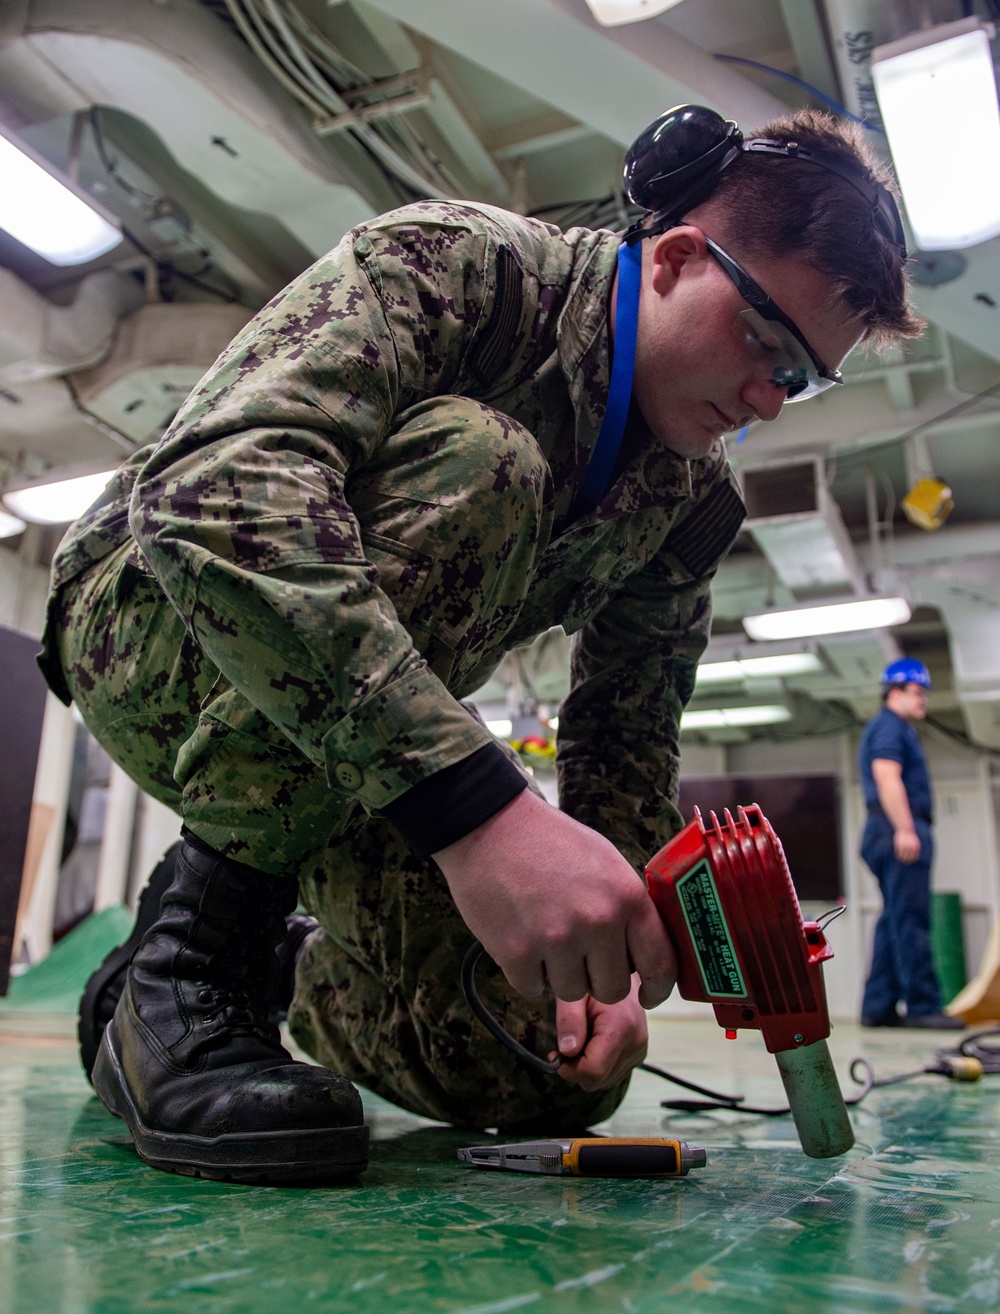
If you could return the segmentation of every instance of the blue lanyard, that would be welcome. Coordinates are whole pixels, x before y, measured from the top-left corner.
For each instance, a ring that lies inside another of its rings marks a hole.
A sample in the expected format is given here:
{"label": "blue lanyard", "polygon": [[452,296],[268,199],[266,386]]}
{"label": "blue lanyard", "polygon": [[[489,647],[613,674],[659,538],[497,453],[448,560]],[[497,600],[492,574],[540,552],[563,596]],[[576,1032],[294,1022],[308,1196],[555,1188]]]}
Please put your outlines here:
{"label": "blue lanyard", "polygon": [[607,405],[598,438],[576,497],[574,511],[576,516],[585,515],[599,505],[607,490],[620,449],[631,399],[636,344],[641,272],[641,242],[631,246],[623,242],[618,250],[617,267],[618,273],[613,360]]}

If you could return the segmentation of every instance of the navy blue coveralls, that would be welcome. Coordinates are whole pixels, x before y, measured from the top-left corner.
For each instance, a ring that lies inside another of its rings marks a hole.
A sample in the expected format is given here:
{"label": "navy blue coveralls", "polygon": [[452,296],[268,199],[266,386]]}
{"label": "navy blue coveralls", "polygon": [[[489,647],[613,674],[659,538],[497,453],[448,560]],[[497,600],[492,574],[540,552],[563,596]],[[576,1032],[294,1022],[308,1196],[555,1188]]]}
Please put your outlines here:
{"label": "navy blue coveralls", "polygon": [[[933,850],[931,786],[925,756],[916,730],[905,720],[885,707],[864,728],[859,748],[859,767],[868,813],[860,854],[878,880],[885,905],[875,930],[872,962],[862,1002],[862,1020],[873,1023],[895,1016],[898,1002],[904,1002],[910,1017],[940,1012],[941,992],[932,957],[930,934],[930,878]],[[895,857],[893,827],[880,805],[871,767],[873,759],[888,759],[901,764],[903,782],[920,844],[920,855],[913,864],[904,864]]]}

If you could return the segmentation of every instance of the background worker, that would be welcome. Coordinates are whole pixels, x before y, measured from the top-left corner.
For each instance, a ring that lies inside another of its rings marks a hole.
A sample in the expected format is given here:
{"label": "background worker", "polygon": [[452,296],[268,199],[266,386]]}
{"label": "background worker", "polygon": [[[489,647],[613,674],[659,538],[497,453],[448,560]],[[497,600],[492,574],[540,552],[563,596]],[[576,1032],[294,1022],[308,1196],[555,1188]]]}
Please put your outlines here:
{"label": "background worker", "polygon": [[[859,746],[859,766],[868,813],[860,854],[878,880],[884,904],[875,932],[871,967],[864,991],[861,1021],[867,1027],[896,1026],[954,1030],[963,1029],[963,1020],[943,1013],[940,985],[934,967],[930,935],[931,869],[933,858],[932,789],[925,755],[913,723],[925,719],[931,678],[925,665],[917,659],[905,658],[887,665],[882,678],[883,708],[865,727]],[[900,1002],[906,1007],[902,1016],[897,1009]]]}
{"label": "background worker", "polygon": [[[44,669],[116,762],[184,819],[183,844],[156,919],[137,948],[92,1071],[97,1094],[127,1122],[141,1156],[158,1166],[210,1176],[302,1178],[363,1168],[366,1131],[352,1078],[418,1114],[460,1125],[570,1131],[610,1115],[646,1049],[645,1015],[673,987],[674,953],[637,872],[682,823],[676,806],[679,723],[710,628],[710,580],[743,518],[721,437],[837,382],[839,365],[856,343],[920,331],[906,299],[902,229],[880,165],[867,158],[857,133],[825,115],[796,114],[742,145],[736,127],[705,110],[662,116],[630,155],[648,222],[628,235],[557,228],[480,205],[415,204],[358,227],[254,319],[213,366],[155,450],[135,455],[66,540],[55,563]],[[575,636],[570,691],[559,712],[560,809],[550,806],[461,699],[478,690],[505,653],[558,623]],[[528,1071],[474,1024],[459,989],[461,957],[476,936],[503,970],[486,988],[488,1006],[529,1047],[566,1056],[559,1080]],[[266,1025],[275,948],[298,896],[322,925],[299,956],[289,1027],[322,1068],[293,1063]],[[604,439],[608,414],[622,421],[611,455]]]}

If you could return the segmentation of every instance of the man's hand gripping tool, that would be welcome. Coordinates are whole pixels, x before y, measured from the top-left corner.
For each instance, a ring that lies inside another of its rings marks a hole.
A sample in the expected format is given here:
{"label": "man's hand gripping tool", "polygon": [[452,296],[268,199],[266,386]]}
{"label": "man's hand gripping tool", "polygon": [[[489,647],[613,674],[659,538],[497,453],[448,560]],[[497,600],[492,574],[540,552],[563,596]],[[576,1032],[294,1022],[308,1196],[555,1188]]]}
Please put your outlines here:
{"label": "man's hand gripping tool", "polygon": [[768,1051],[774,1053],[802,1147],[809,1157],[825,1158],[843,1154],[854,1144],[854,1136],[826,1043],[830,1028],[821,964],[833,955],[820,924],[803,920],[781,843],[757,805],[737,809],[736,820],[726,809],[723,823],[711,812],[707,825],[697,808],[694,820],[652,858],[645,870],[647,886],[679,956],[678,991],[684,998],[712,1003],[718,1021],[732,1039],[740,1028],[760,1029]]}
{"label": "man's hand gripping tool", "polygon": [[[812,1158],[827,1158],[843,1154],[854,1145],[854,1135],[825,1040],[831,1034],[821,964],[834,955],[818,922],[804,922],[780,841],[758,806],[738,808],[735,820],[727,809],[722,824],[713,812],[707,825],[698,809],[693,821],[655,855],[645,869],[647,887],[675,947],[678,959],[678,990],[683,998],[711,1003],[729,1039],[745,1028],[761,1030],[767,1049],[774,1053],[803,1151]],[[527,1050],[504,1030],[479,999],[474,980],[475,966],[484,949],[476,940],[466,955],[462,970],[463,987],[472,1010],[493,1035],[535,1070],[554,1074],[561,1060],[547,1061]]]}

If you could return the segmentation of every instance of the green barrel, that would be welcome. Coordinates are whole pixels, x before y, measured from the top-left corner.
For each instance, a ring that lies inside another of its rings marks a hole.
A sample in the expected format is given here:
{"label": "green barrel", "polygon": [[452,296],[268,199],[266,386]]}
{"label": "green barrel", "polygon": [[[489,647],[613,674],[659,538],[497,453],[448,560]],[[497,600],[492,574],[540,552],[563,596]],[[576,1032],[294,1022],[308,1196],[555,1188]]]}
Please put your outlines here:
{"label": "green barrel", "polygon": [[967,982],[966,964],[963,935],[961,897],[957,892],[932,894],[931,923],[931,936],[934,964],[941,985],[942,999],[945,1005],[963,989]]}

